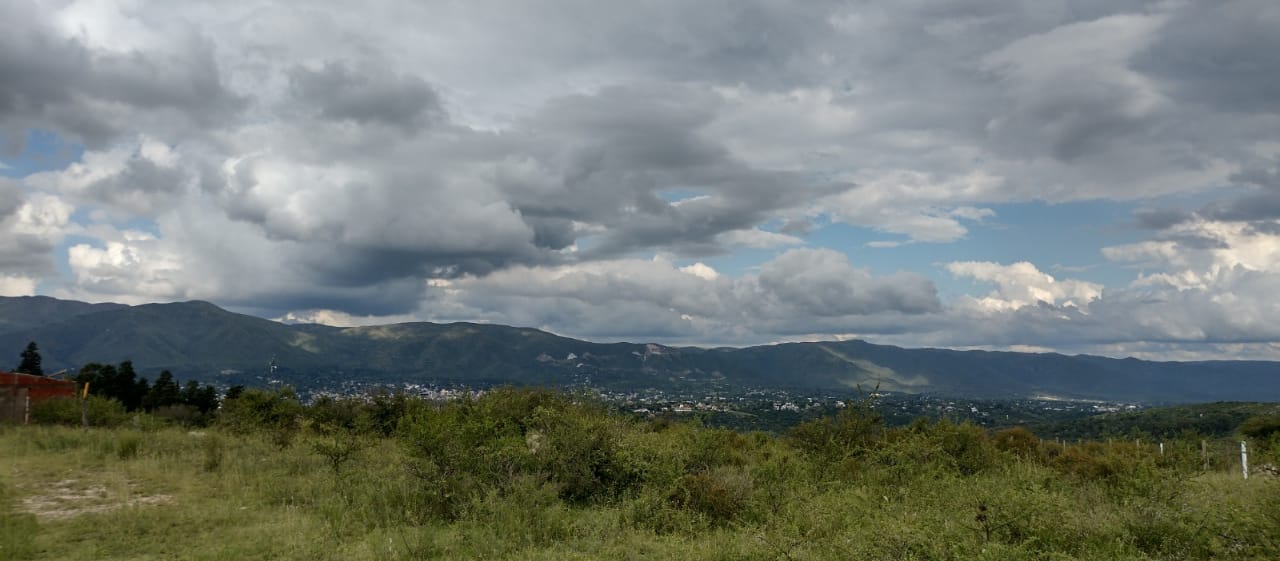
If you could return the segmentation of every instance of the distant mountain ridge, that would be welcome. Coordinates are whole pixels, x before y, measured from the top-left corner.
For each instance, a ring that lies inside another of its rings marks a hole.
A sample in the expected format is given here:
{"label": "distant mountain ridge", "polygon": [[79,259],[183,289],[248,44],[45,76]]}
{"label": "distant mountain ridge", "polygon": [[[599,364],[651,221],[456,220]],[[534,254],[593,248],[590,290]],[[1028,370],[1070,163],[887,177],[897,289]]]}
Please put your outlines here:
{"label": "distant mountain ridge", "polygon": [[93,304],[69,300],[62,300],[45,296],[29,296],[25,297],[0,297],[0,333],[17,330],[32,329],[47,324],[84,314],[123,308],[128,306],[113,303]]}
{"label": "distant mountain ridge", "polygon": [[472,323],[413,323],[345,328],[317,325],[290,325],[227,311],[205,301],[142,305],[92,304],[41,297],[19,298],[0,297],[0,367],[6,367],[2,353],[11,349],[13,362],[28,341],[38,341],[46,369],[77,368],[86,363],[131,360],[142,373],[169,369],[183,376],[213,381],[229,373],[265,374],[272,358],[280,367],[277,376],[287,383],[310,386],[329,385],[348,380],[544,384],[591,384],[615,388],[677,387],[765,387],[828,390],[876,387],[892,391],[992,398],[1051,397],[1158,402],[1190,402],[1224,400],[1280,401],[1280,363],[1256,361],[1160,362],[1090,356],[903,348],[856,341],[797,343],[736,348],[672,347],[641,343],[595,343],[563,337],[535,329]]}

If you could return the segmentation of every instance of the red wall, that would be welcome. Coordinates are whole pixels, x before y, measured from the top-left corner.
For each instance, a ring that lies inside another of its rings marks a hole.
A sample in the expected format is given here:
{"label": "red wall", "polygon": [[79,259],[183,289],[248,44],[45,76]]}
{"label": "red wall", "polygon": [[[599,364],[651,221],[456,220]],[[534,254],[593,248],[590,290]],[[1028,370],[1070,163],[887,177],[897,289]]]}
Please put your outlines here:
{"label": "red wall", "polygon": [[71,381],[55,380],[40,376],[34,376],[25,374],[0,372],[0,388],[16,387],[21,388],[27,388],[29,399],[34,402],[57,397],[75,397],[77,392],[76,384]]}

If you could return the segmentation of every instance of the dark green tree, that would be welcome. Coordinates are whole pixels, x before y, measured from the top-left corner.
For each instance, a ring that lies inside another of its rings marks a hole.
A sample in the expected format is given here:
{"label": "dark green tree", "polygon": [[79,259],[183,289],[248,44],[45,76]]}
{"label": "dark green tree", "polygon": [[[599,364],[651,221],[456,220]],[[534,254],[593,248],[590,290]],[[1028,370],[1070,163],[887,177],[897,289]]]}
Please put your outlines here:
{"label": "dark green tree", "polygon": [[201,386],[196,380],[189,380],[183,387],[180,393],[180,403],[187,406],[192,407],[203,413],[209,412],[217,407],[217,390],[211,386]]}
{"label": "dark green tree", "polygon": [[90,386],[90,393],[94,395],[101,395],[106,396],[103,392],[103,381],[106,377],[107,369],[111,369],[111,374],[114,375],[114,367],[110,365],[105,365],[98,363],[88,363],[83,366],[73,378],[77,383],[82,385],[88,383]]}
{"label": "dark green tree", "polygon": [[206,413],[218,409],[218,393],[215,387],[211,385],[200,386],[198,382],[191,380],[185,384],[180,394],[181,402],[185,405],[191,406],[197,409],[202,413]]}
{"label": "dark green tree", "polygon": [[80,383],[89,383],[91,394],[118,400],[122,403],[127,411],[135,411],[142,407],[144,397],[150,393],[150,388],[146,378],[138,379],[131,361],[124,361],[118,367],[108,364],[88,363],[81,369],[74,379]]}
{"label": "dark green tree", "polygon": [[160,374],[155,382],[146,393],[142,400],[142,407],[149,412],[159,408],[178,404],[181,400],[181,392],[170,371],[164,370]]}
{"label": "dark green tree", "polygon": [[203,386],[196,405],[200,407],[201,411],[206,413],[215,411],[220,407],[218,391],[214,386],[210,385]]}
{"label": "dark green tree", "polygon": [[119,398],[128,411],[135,411],[142,407],[142,401],[149,392],[149,384],[145,378],[138,379],[131,361],[124,361],[117,367],[118,380],[117,384],[120,392]]}
{"label": "dark green tree", "polygon": [[41,364],[42,359],[39,353],[37,344],[33,341],[28,343],[25,349],[20,355],[21,359],[19,366],[16,368],[16,372],[40,376],[44,376]]}

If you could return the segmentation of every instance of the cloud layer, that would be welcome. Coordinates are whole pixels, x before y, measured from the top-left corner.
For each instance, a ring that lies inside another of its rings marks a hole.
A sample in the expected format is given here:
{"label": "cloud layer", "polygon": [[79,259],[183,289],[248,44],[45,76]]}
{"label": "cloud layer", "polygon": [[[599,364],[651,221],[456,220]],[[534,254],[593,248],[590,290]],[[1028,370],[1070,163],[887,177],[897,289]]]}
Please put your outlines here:
{"label": "cloud layer", "polygon": [[[577,336],[726,344],[851,335],[912,345],[1034,347],[1154,356],[1279,356],[1280,324],[1271,295],[1280,284],[1280,38],[1280,11],[1268,0],[1231,0],[1210,7],[1190,2],[898,2],[876,6],[821,1],[785,6],[774,3],[590,2],[345,2],[20,0],[0,5],[0,136],[8,178],[0,181],[0,291],[131,302],[199,298],[268,316],[362,322],[378,318],[462,319],[531,325]],[[1090,249],[1110,281],[1046,275],[1056,255],[948,250],[982,231],[999,231],[1007,207],[1080,201],[1135,206],[1130,239]],[[67,165],[40,165],[31,131],[45,131],[85,150]],[[931,247],[933,266],[904,265],[887,255]]]}

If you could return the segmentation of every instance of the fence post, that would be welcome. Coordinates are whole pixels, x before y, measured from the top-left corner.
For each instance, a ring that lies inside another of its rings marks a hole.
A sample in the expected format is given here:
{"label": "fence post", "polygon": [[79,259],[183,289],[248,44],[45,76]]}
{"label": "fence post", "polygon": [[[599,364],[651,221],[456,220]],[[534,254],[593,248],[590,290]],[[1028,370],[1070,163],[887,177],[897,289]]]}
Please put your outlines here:
{"label": "fence post", "polygon": [[1207,441],[1202,439],[1200,443],[1201,450],[1202,454],[1203,466],[1202,471],[1208,471],[1209,467],[1209,458],[1207,450]]}
{"label": "fence post", "polygon": [[1243,477],[1247,480],[1249,476],[1248,463],[1248,459],[1246,441],[1241,440],[1240,448],[1241,458],[1241,462]]}

